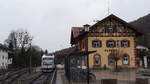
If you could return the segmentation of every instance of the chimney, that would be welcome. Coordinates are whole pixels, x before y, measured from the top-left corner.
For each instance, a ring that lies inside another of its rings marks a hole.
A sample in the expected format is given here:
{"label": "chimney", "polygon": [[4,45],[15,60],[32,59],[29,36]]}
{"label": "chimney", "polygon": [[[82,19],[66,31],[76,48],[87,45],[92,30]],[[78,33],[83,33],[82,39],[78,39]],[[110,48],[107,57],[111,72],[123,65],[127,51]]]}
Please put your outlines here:
{"label": "chimney", "polygon": [[89,32],[89,29],[90,25],[86,24],[84,25],[83,25],[85,32]]}

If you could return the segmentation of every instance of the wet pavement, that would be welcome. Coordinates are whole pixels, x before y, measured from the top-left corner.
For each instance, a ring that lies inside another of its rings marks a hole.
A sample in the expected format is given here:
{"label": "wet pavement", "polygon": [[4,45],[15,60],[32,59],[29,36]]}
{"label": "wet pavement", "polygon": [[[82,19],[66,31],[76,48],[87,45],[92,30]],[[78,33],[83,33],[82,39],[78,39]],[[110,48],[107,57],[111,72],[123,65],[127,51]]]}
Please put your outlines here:
{"label": "wet pavement", "polygon": [[[139,73],[137,73],[137,70],[133,69],[129,70],[125,70],[120,72],[116,72],[109,70],[92,70],[90,71],[96,75],[96,81],[92,82],[89,83],[92,84],[101,84],[101,80],[104,79],[117,79],[118,84],[135,84],[136,78],[148,78],[149,80],[149,84],[150,82],[150,76],[143,76]],[[71,81],[70,83],[69,82],[65,76],[64,70],[58,70],[57,75],[56,84],[86,84],[88,83],[84,82],[75,82]]]}
{"label": "wet pavement", "polygon": [[125,80],[136,80],[136,70],[128,70],[117,72],[110,70],[92,70],[92,74],[93,72],[96,76],[97,81],[98,80],[105,79],[112,79]]}
{"label": "wet pavement", "polygon": [[62,77],[61,79],[61,74],[58,72],[56,80],[56,83],[54,84],[63,84]]}

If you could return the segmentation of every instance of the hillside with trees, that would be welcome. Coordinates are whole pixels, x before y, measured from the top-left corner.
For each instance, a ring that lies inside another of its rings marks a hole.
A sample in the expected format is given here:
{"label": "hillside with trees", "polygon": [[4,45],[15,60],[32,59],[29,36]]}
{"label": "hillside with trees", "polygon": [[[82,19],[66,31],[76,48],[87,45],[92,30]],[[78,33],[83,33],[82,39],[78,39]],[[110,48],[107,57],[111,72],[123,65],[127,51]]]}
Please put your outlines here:
{"label": "hillside with trees", "polygon": [[130,22],[133,26],[134,26],[140,31],[144,33],[144,35],[140,37],[138,37],[137,42],[138,45],[143,45],[148,47],[149,49],[150,47],[150,38],[149,40],[150,34],[150,14],[147,15],[142,17],[134,21]]}

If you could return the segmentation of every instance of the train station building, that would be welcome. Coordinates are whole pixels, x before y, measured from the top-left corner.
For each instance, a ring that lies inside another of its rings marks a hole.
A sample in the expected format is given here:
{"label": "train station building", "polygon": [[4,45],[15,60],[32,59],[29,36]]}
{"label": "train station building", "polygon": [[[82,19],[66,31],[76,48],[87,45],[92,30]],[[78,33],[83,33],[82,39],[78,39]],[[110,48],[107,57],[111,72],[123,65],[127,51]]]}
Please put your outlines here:
{"label": "train station building", "polygon": [[[72,27],[71,32],[71,38],[70,42],[72,46],[76,46],[76,51],[80,52],[87,51],[96,51],[96,52],[89,55],[89,67],[92,68],[101,68],[105,66],[106,67],[111,68],[115,66],[115,62],[113,58],[111,57],[113,56],[112,53],[117,51],[118,52],[121,54],[119,58],[118,65],[120,67],[124,67],[133,68],[137,67],[137,63],[136,46],[136,37],[141,36],[142,34],[142,33],[138,31],[135,27],[128,23],[116,16],[112,14],[98,22],[93,25],[84,25],[84,27]],[[83,62],[83,65],[86,65],[86,62]],[[85,60],[86,60],[86,58],[82,58]]]}

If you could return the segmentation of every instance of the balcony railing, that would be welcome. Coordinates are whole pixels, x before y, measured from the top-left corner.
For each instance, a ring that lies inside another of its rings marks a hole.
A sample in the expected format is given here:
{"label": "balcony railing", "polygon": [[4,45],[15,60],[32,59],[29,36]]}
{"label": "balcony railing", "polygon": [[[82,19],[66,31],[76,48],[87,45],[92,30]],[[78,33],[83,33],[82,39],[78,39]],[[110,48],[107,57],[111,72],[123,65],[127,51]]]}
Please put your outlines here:
{"label": "balcony railing", "polygon": [[108,33],[98,32],[94,33],[96,32],[92,33],[89,33],[88,36],[93,37],[130,37],[135,36],[135,34],[131,32],[124,32],[112,33]]}

